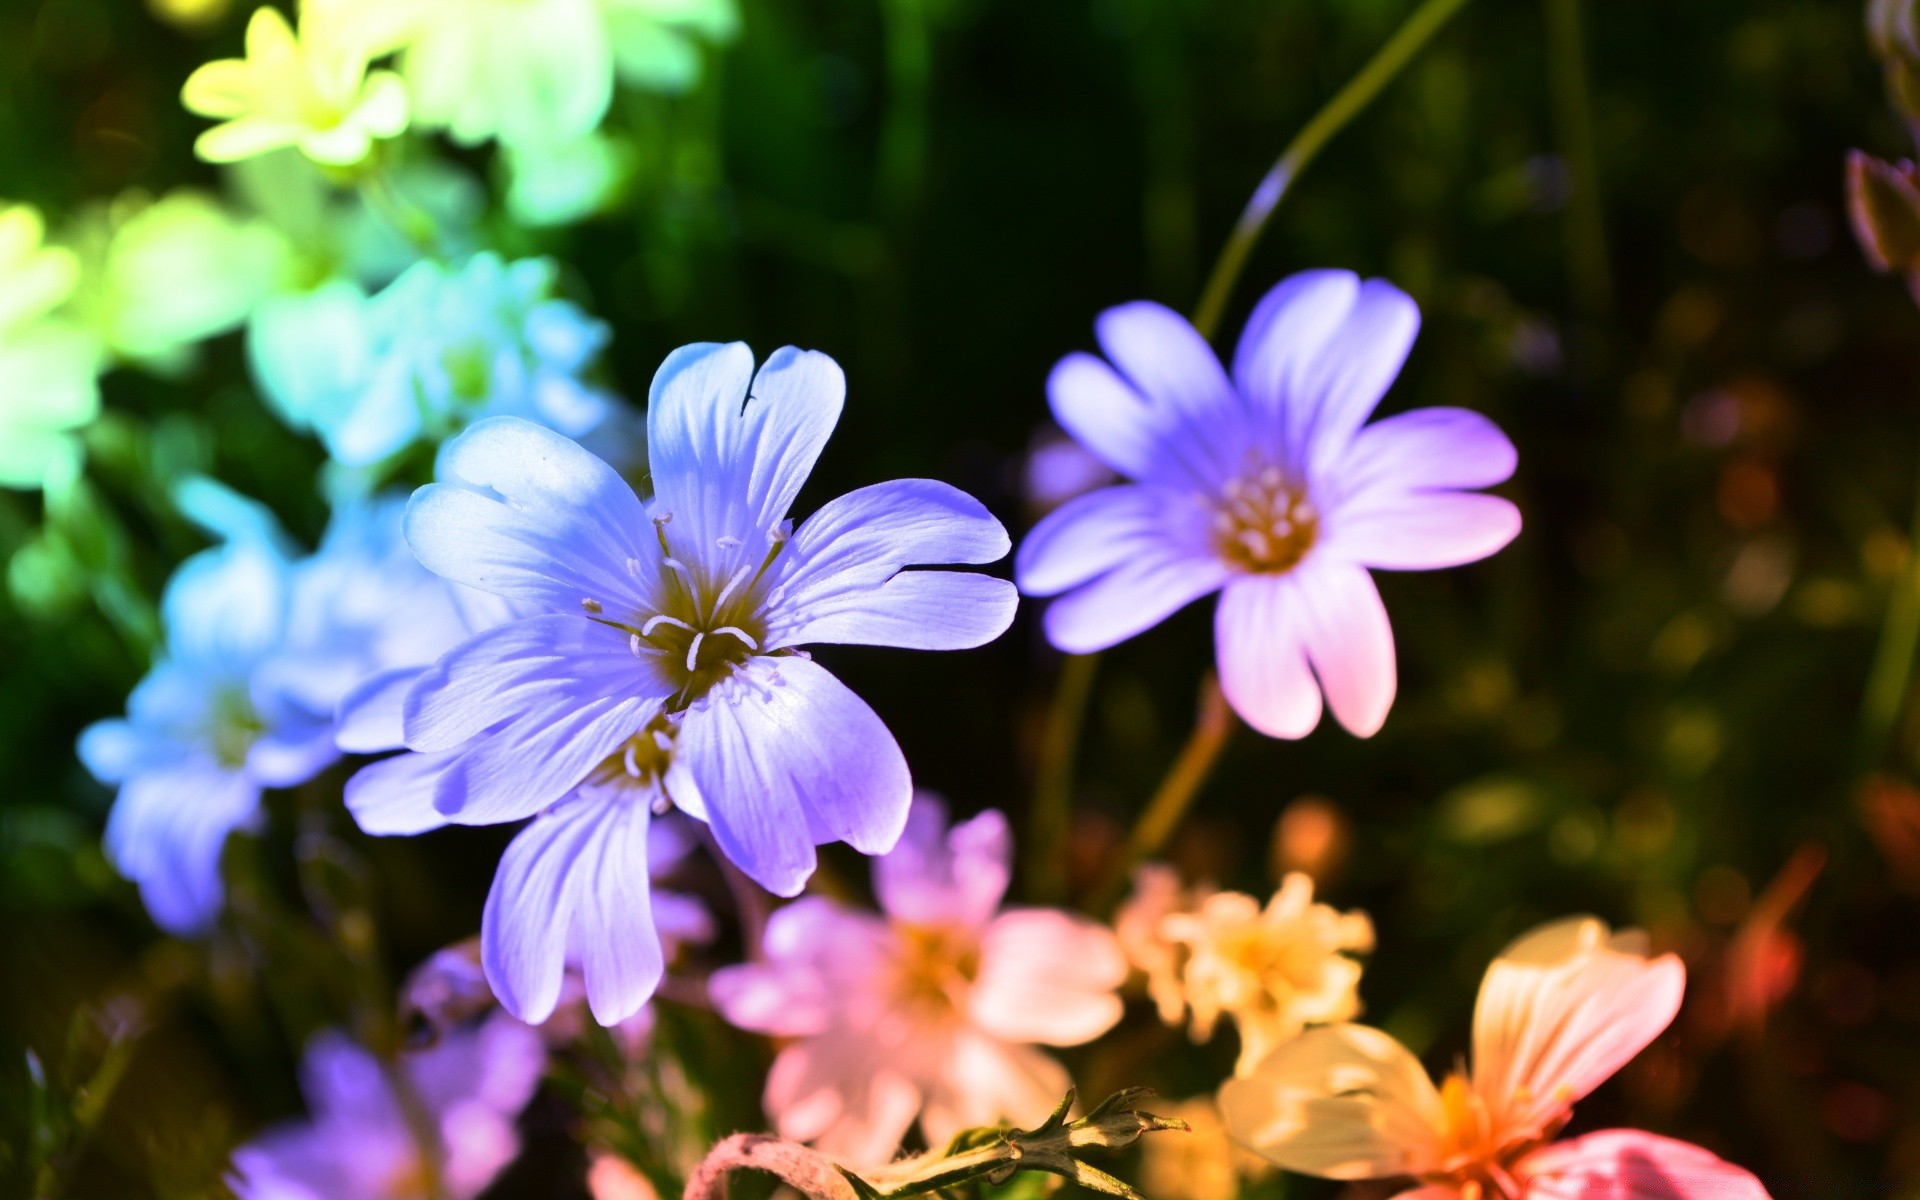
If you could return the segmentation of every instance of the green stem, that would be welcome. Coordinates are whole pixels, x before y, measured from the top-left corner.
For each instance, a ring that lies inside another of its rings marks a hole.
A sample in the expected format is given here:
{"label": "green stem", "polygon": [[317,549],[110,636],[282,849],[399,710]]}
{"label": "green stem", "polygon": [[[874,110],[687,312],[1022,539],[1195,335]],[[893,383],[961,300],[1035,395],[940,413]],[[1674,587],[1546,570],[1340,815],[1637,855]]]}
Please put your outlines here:
{"label": "green stem", "polygon": [[1883,753],[1906,698],[1913,673],[1916,648],[1920,648],[1920,549],[1915,543],[1920,540],[1920,485],[1916,485],[1915,508],[1909,530],[1907,557],[1891,594],[1865,690],[1860,719],[1859,766],[1862,771],[1871,770]]}
{"label": "green stem", "polygon": [[1027,871],[1031,898],[1038,903],[1059,903],[1067,894],[1067,842],[1070,835],[1076,750],[1099,661],[1098,654],[1069,655],[1063,660],[1040,751],[1029,832]]}
{"label": "green stem", "polygon": [[1567,164],[1570,186],[1565,228],[1566,253],[1576,308],[1583,317],[1603,317],[1611,307],[1612,287],[1608,262],[1582,36],[1581,0],[1545,0],[1545,18],[1551,76],[1556,137]]}
{"label": "green stem", "polygon": [[925,0],[883,0],[889,88],[888,104],[881,137],[878,186],[882,217],[895,224],[908,220],[917,207],[927,159],[929,101],[933,60],[932,40]]}
{"label": "green stem", "polygon": [[1373,58],[1302,128],[1259,184],[1235,226],[1206,285],[1194,317],[1194,324],[1204,337],[1213,337],[1242,268],[1274,211],[1295,180],[1328,141],[1364,109],[1468,0],[1424,0]]}
{"label": "green stem", "polygon": [[1198,792],[1210,776],[1237,722],[1215,676],[1210,670],[1202,684],[1195,724],[1184,747],[1134,826],[1125,844],[1087,908],[1093,913],[1110,911],[1125,889],[1134,867],[1158,852],[1189,809]]}

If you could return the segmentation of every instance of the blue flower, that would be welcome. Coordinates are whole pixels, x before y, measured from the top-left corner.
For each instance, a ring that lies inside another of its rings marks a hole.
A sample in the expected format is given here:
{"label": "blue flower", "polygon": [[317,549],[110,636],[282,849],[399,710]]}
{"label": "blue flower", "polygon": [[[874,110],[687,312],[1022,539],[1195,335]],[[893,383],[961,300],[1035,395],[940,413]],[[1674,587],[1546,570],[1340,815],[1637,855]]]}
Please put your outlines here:
{"label": "blue flower", "polygon": [[553,293],[558,269],[549,259],[530,259],[507,263],[493,253],[479,253],[457,268],[421,261],[371,299],[352,283],[336,280],[311,293],[279,297],[265,303],[252,321],[250,353],[256,380],[288,424],[317,433],[334,459],[350,467],[372,467],[420,443],[436,445],[483,416],[517,414],[577,438],[597,428],[613,408],[612,397],[582,380],[608,342],[607,328]]}
{"label": "blue flower", "polygon": [[475,1029],[452,1031],[430,1048],[404,1055],[393,1069],[338,1031],[321,1032],[309,1044],[303,1057],[302,1082],[312,1115],[272,1127],[235,1151],[229,1184],[241,1200],[425,1200],[430,1196],[467,1200],[483,1191],[521,1149],[515,1121],[537,1087],[545,1066],[545,1048],[538,1034],[500,1013]]}
{"label": "blue flower", "polygon": [[911,479],[871,486],[828,503],[795,531],[787,512],[840,416],[845,380],[830,357],[786,347],[757,372],[744,344],[687,346],[669,356],[654,380],[647,422],[655,495],[645,504],[613,469],[563,436],[515,418],[483,421],[444,449],[441,482],[414,494],[406,533],[422,563],[451,580],[498,594],[528,613],[479,634],[436,662],[406,698],[406,743],[420,753],[376,765],[398,776],[350,798],[363,822],[489,824],[539,816],[509,848],[484,911],[482,963],[502,1004],[526,1021],[551,1013],[570,955],[582,971],[593,1013],[608,1023],[644,1004],[663,968],[649,909],[645,834],[650,813],[672,805],[709,824],[720,849],[754,879],[779,895],[796,895],[815,866],[815,845],[840,839],[869,854],[891,849],[905,823],[912,787],[903,754],[875,712],[799,648],[814,642],[960,650],[1004,632],[1017,602],[1011,584],[975,573],[905,570],[915,564],[991,563],[1008,551],[1007,532],[976,500],[943,483]]}
{"label": "blue flower", "polygon": [[204,931],[223,904],[219,860],[227,835],[255,818],[263,789],[302,784],[337,759],[335,708],[366,681],[413,673],[466,634],[453,589],[415,562],[400,532],[405,503],[397,498],[348,505],[337,511],[317,554],[292,558],[266,510],[212,484],[185,490],[181,506],[228,536],[225,543],[188,559],[177,571],[162,602],[168,642],[163,656],[129,698],[126,718],[95,723],[79,739],[79,756],[94,775],[119,789],[106,834],[107,851],[119,870],[137,883],[154,921],[176,935]]}

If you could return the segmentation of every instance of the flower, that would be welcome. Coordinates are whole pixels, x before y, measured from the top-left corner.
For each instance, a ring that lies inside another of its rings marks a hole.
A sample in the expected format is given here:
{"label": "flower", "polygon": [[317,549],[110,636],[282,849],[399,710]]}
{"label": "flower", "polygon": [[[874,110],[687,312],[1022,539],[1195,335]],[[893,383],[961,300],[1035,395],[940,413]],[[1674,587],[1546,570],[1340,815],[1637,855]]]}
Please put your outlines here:
{"label": "flower", "polygon": [[101,406],[97,378],[100,356],[99,345],[79,327],[51,314],[72,295],[79,281],[79,261],[70,250],[44,244],[45,225],[37,209],[23,205],[0,205],[0,486],[35,489],[78,475],[81,451],[75,431],[93,421]]}
{"label": "flower", "polygon": [[1102,313],[1096,332],[1110,362],[1079,352],[1057,364],[1048,383],[1053,416],[1076,439],[1132,482],[1082,495],[1038,522],[1019,550],[1016,577],[1028,595],[1060,596],[1045,613],[1046,632],[1056,648],[1075,653],[1094,652],[1133,637],[1202,595],[1222,591],[1215,621],[1217,667],[1227,699],[1248,724],[1273,737],[1302,737],[1318,724],[1323,701],[1351,732],[1368,737],[1382,725],[1396,689],[1392,631],[1368,569],[1430,569],[1475,561],[1503,547],[1519,531],[1519,512],[1505,499],[1468,491],[1506,480],[1516,464],[1512,445],[1490,421],[1465,409],[1426,408],[1365,424],[1407,355],[1419,324],[1415,303],[1391,285],[1336,270],[1293,275],[1268,293],[1250,317],[1228,377],[1201,336],[1182,317],[1154,303],[1133,303]]}
{"label": "flower", "polygon": [[1680,1007],[1685,969],[1673,954],[1651,958],[1639,933],[1612,934],[1597,918],[1575,917],[1548,924],[1522,937],[1493,961],[1475,1004],[1472,1072],[1456,1071],[1437,1089],[1412,1053],[1378,1029],[1344,1024],[1311,1029],[1276,1049],[1249,1076],[1227,1082],[1219,1096],[1226,1124],[1235,1139],[1285,1169],[1341,1180],[1414,1177],[1422,1186],[1402,1193],[1403,1200],[1507,1200],[1628,1194],[1653,1200],[1765,1200],[1766,1192],[1754,1177],[1697,1147],[1637,1131],[1611,1130],[1553,1144],[1573,1105],[1635,1056],[1667,1027]]}
{"label": "flower", "polygon": [[1348,955],[1373,949],[1373,929],[1367,917],[1313,902],[1313,881],[1304,874],[1290,873],[1263,909],[1253,896],[1235,892],[1182,892],[1170,868],[1151,865],[1137,873],[1135,891],[1116,922],[1133,964],[1148,975],[1149,989],[1163,1019],[1172,1025],[1191,1013],[1190,1031],[1197,1042],[1209,1039],[1221,1015],[1232,1016],[1242,1041],[1237,1071],[1244,1074],[1282,1042],[1299,1034],[1305,1026],[1349,1020],[1360,1012],[1357,990],[1362,966]]}
{"label": "flower", "polygon": [[162,605],[166,650],[128,698],[126,719],[96,722],[81,733],[77,752],[95,777],[119,788],[105,831],[107,853],[119,870],[139,885],[144,903],[159,926],[174,934],[197,933],[210,925],[223,902],[218,860],[228,834],[254,818],[263,788],[302,783],[334,758],[330,721],[297,709],[273,708],[252,687],[255,671],[284,643],[292,564],[265,538],[246,536],[201,552],[182,563],[167,586]]}
{"label": "flower", "polygon": [[544,1070],[545,1048],[535,1032],[501,1014],[475,1028],[449,1033],[429,1049],[407,1054],[391,1067],[338,1031],[319,1034],[308,1044],[303,1063],[303,1084],[312,1116],[276,1126],[234,1151],[229,1184],[242,1200],[471,1200],[520,1152],[515,1120],[531,1097]]}
{"label": "flower", "polygon": [[420,125],[445,129],[455,142],[469,146],[492,139],[519,150],[576,143],[598,129],[611,102],[616,75],[635,87],[658,92],[682,92],[699,79],[701,64],[696,37],[719,43],[732,37],[739,21],[733,0],[416,0],[401,64]]}
{"label": "flower", "polygon": [[1112,933],[1085,918],[1056,909],[1000,909],[1010,875],[1011,839],[1004,816],[993,810],[949,829],[943,804],[921,796],[897,847],[874,863],[874,888],[884,916],[857,911],[820,897],[806,897],[775,912],[766,930],[764,962],[723,968],[710,979],[710,992],[721,1015],[737,1026],[795,1040],[779,1053],[767,1081],[763,1102],[783,1137],[814,1142],[825,1153],[858,1166],[885,1163],[917,1118],[928,1143],[938,1147],[961,1129],[1005,1119],[1032,1125],[1050,1111],[1069,1086],[1065,1070],[1033,1044],[1077,1045],[1099,1036],[1119,1019],[1126,962]]}
{"label": "flower", "polygon": [[[120,789],[105,833],[109,856],[138,885],[155,922],[176,935],[203,931],[223,903],[218,861],[228,834],[254,819],[263,789],[304,783],[336,759],[335,707],[366,679],[399,668],[419,669],[460,632],[447,586],[414,563],[399,533],[403,506],[395,499],[345,507],[337,511],[317,554],[298,560],[286,552],[270,515],[253,503],[203,480],[182,490],[181,506],[228,537],[224,544],[192,556],[177,570],[162,602],[167,650],[129,697],[126,719],[97,722],[81,734],[78,754],[95,777]],[[392,624],[395,613],[411,621],[404,629]]]}
{"label": "flower", "polygon": [[507,262],[487,251],[452,269],[435,262],[420,262],[370,300],[354,284],[337,280],[309,294],[278,297],[263,305],[252,325],[250,351],[255,377],[280,415],[293,427],[314,429],[338,463],[365,468],[390,459],[418,442],[437,444],[484,415],[522,415],[577,438],[595,429],[610,415],[615,399],[583,381],[608,341],[607,327],[553,294],[558,268],[546,258]]}
{"label": "flower", "polygon": [[292,249],[265,221],[239,216],[208,195],[182,189],[155,200],[136,191],[87,213],[65,236],[81,259],[80,285],[69,306],[70,314],[118,358],[165,371],[186,365],[192,344],[240,326],[264,297],[281,283],[291,267]]}
{"label": "flower", "polygon": [[387,36],[374,32],[374,22],[353,19],[346,10],[352,6],[309,0],[302,4],[298,37],[278,10],[264,6],[255,11],[246,30],[246,57],[205,63],[187,79],[181,101],[189,111],[224,122],[199,135],[195,151],[206,162],[234,162],[284,147],[296,147],[313,161],[332,166],[351,166],[365,159],[375,139],[392,138],[404,131],[408,123],[406,88],[390,71],[368,71],[369,61],[394,48]]}
{"label": "flower", "polygon": [[1156,1103],[1164,1116],[1185,1121],[1190,1129],[1186,1136],[1143,1139],[1139,1181],[1143,1193],[1157,1200],[1239,1200],[1247,1182],[1272,1173],[1269,1163],[1232,1142],[1212,1096],[1200,1096],[1166,1106]]}
{"label": "flower", "polygon": [[818,641],[950,650],[983,644],[1007,628],[1017,599],[1010,584],[974,573],[905,570],[911,564],[987,563],[1006,553],[1006,531],[978,502],[948,485],[917,479],[876,485],[830,502],[794,531],[786,512],[837,421],[845,389],[839,368],[824,355],[783,348],[755,373],[751,351],[737,344],[688,346],[670,355],[655,379],[647,418],[654,496],[646,505],[610,466],[561,435],[515,417],[484,419],[442,449],[442,479],[414,494],[406,534],[421,562],[447,579],[506,598],[520,615],[464,641],[416,682],[405,700],[405,743],[422,755],[381,765],[396,777],[351,799],[364,826],[373,807],[393,803],[389,833],[416,822],[491,824],[545,815],[522,832],[503,860],[482,923],[487,979],[510,1012],[535,1023],[551,1013],[569,954],[579,963],[596,1018],[607,1024],[632,1012],[649,997],[663,967],[647,904],[646,825],[651,813],[674,805],[710,825],[720,850],[771,891],[793,896],[813,870],[815,844],[842,839],[867,854],[891,849],[905,821],[912,787],[899,747],[873,710],[799,648]]}

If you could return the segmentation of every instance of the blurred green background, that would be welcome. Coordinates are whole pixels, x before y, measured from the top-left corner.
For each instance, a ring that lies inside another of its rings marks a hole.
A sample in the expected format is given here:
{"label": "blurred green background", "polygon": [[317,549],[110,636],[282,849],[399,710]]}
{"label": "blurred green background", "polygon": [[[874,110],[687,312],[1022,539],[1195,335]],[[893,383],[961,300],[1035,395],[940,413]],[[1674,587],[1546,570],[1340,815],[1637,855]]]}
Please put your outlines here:
{"label": "blurred green background", "polygon": [[[1920,317],[1901,283],[1869,273],[1847,229],[1841,166],[1847,149],[1902,153],[1855,0],[1710,0],[1585,6],[1585,81],[1556,25],[1575,0],[1476,0],[1302,178],[1247,268],[1220,345],[1269,283],[1304,266],[1386,275],[1421,302],[1425,332],[1384,409],[1459,403],[1491,414],[1518,443],[1525,532],[1504,554],[1464,570],[1383,578],[1400,648],[1401,696],[1382,734],[1363,744],[1329,724],[1297,745],[1240,733],[1170,852],[1188,871],[1264,895],[1284,865],[1311,866],[1332,903],[1368,910],[1380,932],[1362,989],[1369,1015],[1442,1067],[1465,1052],[1473,991],[1490,955],[1536,921],[1578,910],[1645,927],[1688,959],[1691,999],[1671,1034],[1580,1110],[1575,1131],[1629,1122],[1700,1142],[1763,1175],[1776,1196],[1920,1195],[1920,792],[1920,720],[1907,702],[1885,739],[1862,734],[1862,690],[1890,595],[1906,571],[1920,448]],[[554,254],[572,295],[614,327],[611,378],[636,400],[667,350],[695,339],[820,348],[847,368],[847,414],[799,508],[884,477],[930,474],[979,494],[1017,533],[1031,522],[1022,463],[1045,428],[1045,375],[1107,305],[1144,296],[1189,309],[1234,216],[1281,146],[1399,24],[1403,0],[744,0],[740,34],[686,97],[620,97],[608,127],[634,150],[634,187],[620,210],[566,230],[528,231],[488,217],[482,235],[510,252]],[[261,407],[232,334],[176,379],[115,371],[88,439],[91,516],[49,567],[38,496],[0,492],[0,559],[14,559],[0,625],[0,1129],[19,1147],[39,1096],[67,1094],[98,1065],[100,1028],[137,1009],[147,1027],[72,1174],[73,1196],[210,1195],[231,1142],[300,1107],[292,1069],[300,1039],[351,999],[308,909],[316,888],[364,888],[388,979],[474,930],[503,831],[466,829],[380,845],[358,836],[326,785],[273,800],[270,827],[229,850],[240,905],[269,920],[192,947],[160,938],[97,849],[109,798],[71,754],[82,724],[116,712],[145,666],[144,608],[199,537],[164,500],[173,479],[202,470],[267,501],[309,545],[326,518],[313,478],[322,454]],[[238,51],[244,8],[188,30],[132,0],[6,0],[0,7],[0,191],[63,221],[130,189],[219,188],[176,93],[194,66]],[[849,649],[825,655],[898,734],[921,786],[1025,820],[1037,740],[1059,662],[1038,636],[1036,604],[991,648],[936,658]],[[1075,879],[1091,878],[1185,738],[1212,634],[1206,604],[1103,658],[1076,785]],[[1231,1038],[1191,1053],[1141,1005],[1097,1053],[1070,1060],[1089,1090],[1144,1083],[1182,1097],[1209,1089],[1232,1068]],[[526,1118],[532,1149],[492,1195],[580,1195],[566,1109],[548,1096]],[[757,1061],[724,1055],[722,1123],[756,1121]],[[335,842],[372,866],[343,884],[312,864]],[[864,863],[829,856],[827,885],[863,888]],[[482,183],[491,158],[439,150]]]}

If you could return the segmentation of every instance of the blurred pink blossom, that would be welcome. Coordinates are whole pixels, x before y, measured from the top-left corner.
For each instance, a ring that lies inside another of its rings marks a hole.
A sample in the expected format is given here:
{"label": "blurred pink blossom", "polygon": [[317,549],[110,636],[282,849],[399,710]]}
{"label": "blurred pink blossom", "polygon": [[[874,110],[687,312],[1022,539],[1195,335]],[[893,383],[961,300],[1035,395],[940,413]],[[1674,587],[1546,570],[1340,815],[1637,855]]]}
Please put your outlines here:
{"label": "blurred pink blossom", "polygon": [[825,1153],[857,1166],[888,1161],[916,1120],[930,1145],[938,1145],[962,1129],[1004,1120],[1032,1124],[1043,1118],[1070,1086],[1065,1070],[1034,1044],[1064,1046],[1086,1043],[1118,1022],[1127,963],[1112,932],[1082,916],[1051,909],[1000,909],[1010,874],[1011,838],[1003,815],[992,810],[949,829],[943,804],[924,795],[916,797],[905,833],[894,851],[875,861],[874,888],[884,915],[859,911],[820,897],[805,897],[775,913],[765,932],[765,961],[721,969],[709,983],[715,1005],[734,1025],[794,1041],[778,1054],[763,1099],[782,1137],[812,1142]]}

